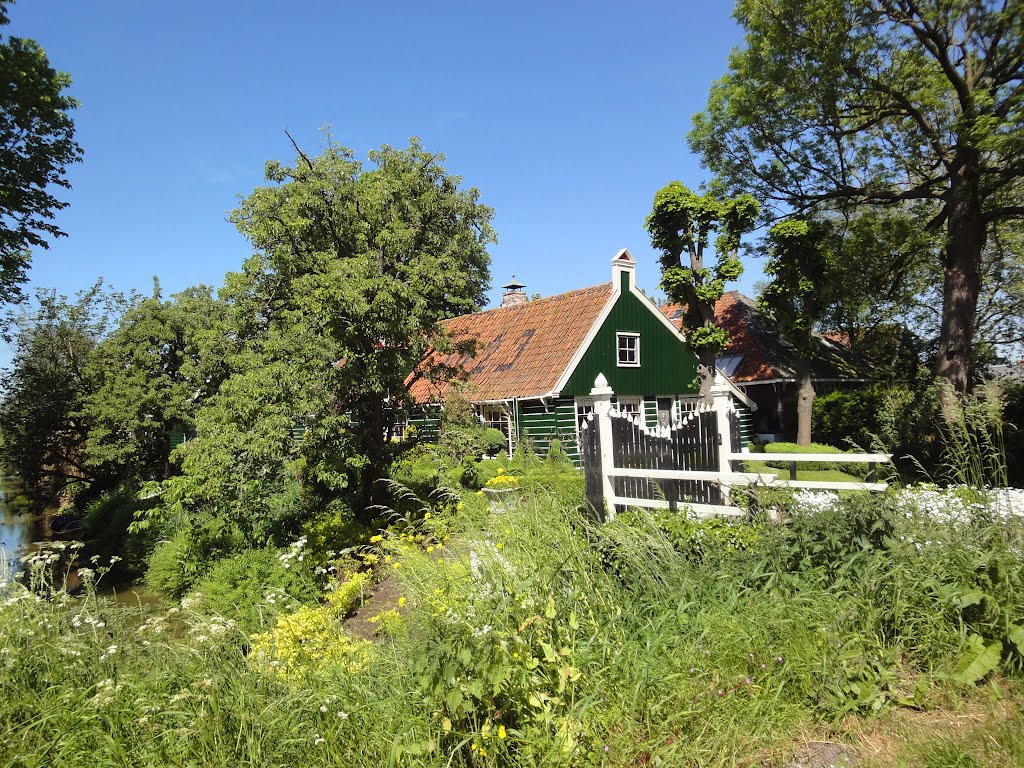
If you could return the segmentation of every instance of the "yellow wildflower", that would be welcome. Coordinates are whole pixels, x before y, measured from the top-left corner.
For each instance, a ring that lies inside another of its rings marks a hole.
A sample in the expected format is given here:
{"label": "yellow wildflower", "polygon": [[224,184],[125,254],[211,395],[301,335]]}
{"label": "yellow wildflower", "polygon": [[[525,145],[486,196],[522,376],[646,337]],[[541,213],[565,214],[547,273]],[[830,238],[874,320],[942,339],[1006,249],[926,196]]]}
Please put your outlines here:
{"label": "yellow wildflower", "polygon": [[383,536],[381,535],[374,535],[368,540],[372,543],[376,543],[379,542],[383,540]]}
{"label": "yellow wildflower", "polygon": [[406,597],[403,596],[398,598],[398,607],[402,607],[406,605],[407,601]]}
{"label": "yellow wildflower", "polygon": [[503,725],[499,725],[498,732],[498,737],[503,740],[507,738],[507,732],[505,726]]}

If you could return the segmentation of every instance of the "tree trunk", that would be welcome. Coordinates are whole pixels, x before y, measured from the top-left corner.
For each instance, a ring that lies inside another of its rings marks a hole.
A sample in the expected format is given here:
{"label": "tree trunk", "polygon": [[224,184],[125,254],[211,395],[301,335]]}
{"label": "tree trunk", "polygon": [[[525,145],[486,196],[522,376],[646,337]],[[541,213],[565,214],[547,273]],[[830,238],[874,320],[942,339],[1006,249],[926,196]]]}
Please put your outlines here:
{"label": "tree trunk", "polygon": [[811,370],[809,360],[801,359],[797,365],[800,382],[797,401],[797,444],[801,446],[807,446],[811,443],[813,404],[815,393],[811,377]]}
{"label": "tree trunk", "polygon": [[981,256],[986,240],[986,224],[982,214],[978,186],[977,155],[972,152],[964,159],[959,159],[952,175],[947,240],[944,264],[943,305],[936,374],[948,381],[956,392],[967,392],[978,298],[981,285]]}

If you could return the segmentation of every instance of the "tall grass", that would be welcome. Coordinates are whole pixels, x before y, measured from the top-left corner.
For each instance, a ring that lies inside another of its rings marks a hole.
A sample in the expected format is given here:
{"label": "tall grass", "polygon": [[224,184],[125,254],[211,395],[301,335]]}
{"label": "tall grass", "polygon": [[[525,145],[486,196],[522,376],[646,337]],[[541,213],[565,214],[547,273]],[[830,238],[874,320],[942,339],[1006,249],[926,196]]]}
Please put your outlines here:
{"label": "tall grass", "polygon": [[940,383],[940,397],[942,420],[938,426],[942,445],[941,458],[941,477],[947,484],[979,488],[1000,488],[1009,485],[1003,417],[1005,402],[999,382],[989,381],[978,386],[973,394],[959,394],[946,382]]}
{"label": "tall grass", "polygon": [[[238,626],[190,599],[151,612],[105,602],[92,591],[74,598],[58,589],[46,600],[15,584],[0,589],[0,764],[14,766],[278,765],[385,766],[677,766],[784,765],[801,735],[892,707],[929,705],[937,691],[971,685],[955,679],[976,635],[987,647],[999,641],[1001,674],[1020,674],[1010,629],[1024,621],[1022,538],[1014,524],[987,518],[984,508],[952,523],[894,499],[849,502],[808,515],[792,509],[793,524],[784,528],[765,523],[681,523],[656,515],[624,516],[602,527],[586,518],[577,487],[533,486],[494,509],[474,493],[425,520],[405,519],[363,555],[402,597],[381,612],[396,611],[364,662],[341,664],[311,662],[300,674],[252,659],[253,641]],[[319,623],[307,647],[353,642],[345,625]]]}

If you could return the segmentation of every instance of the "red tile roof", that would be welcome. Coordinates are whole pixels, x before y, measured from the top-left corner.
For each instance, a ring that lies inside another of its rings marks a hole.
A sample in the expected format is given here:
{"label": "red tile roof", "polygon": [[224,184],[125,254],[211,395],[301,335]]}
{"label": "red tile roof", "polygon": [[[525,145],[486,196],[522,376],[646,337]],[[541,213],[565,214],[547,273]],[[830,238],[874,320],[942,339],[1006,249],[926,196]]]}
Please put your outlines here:
{"label": "red tile roof", "polygon": [[[469,397],[476,402],[515,398],[539,397],[552,391],[612,294],[612,285],[609,283],[558,295],[451,319],[444,324],[454,344],[470,339],[477,341],[476,353],[472,356],[455,352],[444,355],[434,355],[431,362],[460,368],[471,386]],[[448,388],[448,382],[433,382],[424,378],[413,383],[409,391],[416,403],[443,402]]]}
{"label": "red tile roof", "polygon": [[[731,345],[719,356],[720,364],[728,357],[740,356],[729,377],[736,383],[746,383],[775,380],[796,380],[796,351],[792,344],[780,334],[773,318],[758,308],[755,302],[737,291],[724,294],[715,304],[716,321],[731,337]],[[857,379],[870,378],[870,366],[835,337],[818,336],[820,344],[812,366],[812,376],[817,379]],[[675,303],[660,307],[662,311],[677,328],[681,328],[683,308]]]}

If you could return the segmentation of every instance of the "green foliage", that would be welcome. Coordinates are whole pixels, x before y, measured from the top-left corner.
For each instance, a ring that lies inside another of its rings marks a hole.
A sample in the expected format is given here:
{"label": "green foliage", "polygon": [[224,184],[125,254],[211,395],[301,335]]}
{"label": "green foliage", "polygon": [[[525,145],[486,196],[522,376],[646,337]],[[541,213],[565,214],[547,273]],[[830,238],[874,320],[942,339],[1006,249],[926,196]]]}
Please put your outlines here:
{"label": "green foliage", "polygon": [[195,413],[216,390],[225,375],[223,360],[226,345],[225,304],[216,300],[210,288],[198,285],[163,301],[156,288],[153,296],[137,302],[121,318],[116,329],[99,344],[89,359],[89,376],[97,383],[83,403],[82,416],[90,428],[84,444],[87,465],[125,482],[163,479],[170,470],[171,432],[176,428],[188,431],[194,426]]}
{"label": "green foliage", "polygon": [[[711,192],[699,196],[676,180],[656,193],[652,211],[645,222],[653,247],[660,252],[662,275],[661,287],[670,301],[686,307],[683,324],[689,345],[698,353],[702,367],[702,394],[709,387],[713,378],[715,355],[728,345],[728,335],[715,323],[714,304],[723,294],[726,282],[737,279],[743,271],[737,256],[741,235],[752,229],[760,207],[751,195],[740,195],[730,199],[723,199]],[[715,247],[719,257],[713,268],[705,265],[705,251],[716,231]]]}
{"label": "green foliage", "polygon": [[1003,418],[1006,429],[1006,450],[1008,483],[1019,488],[1024,487],[1024,382],[1004,384],[1003,395],[1005,404]]}
{"label": "green foliage", "polygon": [[[908,6],[881,0],[863,2],[791,0],[769,4],[754,0],[738,0],[735,15],[747,34],[744,45],[730,54],[729,71],[712,86],[706,109],[695,117],[689,141],[692,148],[729,189],[752,193],[777,212],[837,209],[844,214],[869,206],[913,205],[919,228],[945,226],[948,242],[932,251],[934,273],[943,270],[943,303],[937,371],[962,391],[966,387],[985,242],[988,226],[1019,218],[1019,180],[1023,174],[1021,90],[1012,86],[1024,70],[1018,47],[1024,24],[1017,6],[983,3],[919,3]],[[899,276],[903,265],[893,260],[890,275]]]}
{"label": "green foliage", "polygon": [[[369,572],[342,580],[321,602],[277,613],[272,627],[255,639],[196,597],[147,613],[87,593],[79,600],[36,600],[19,585],[6,584],[0,602],[0,721],[8,725],[0,753],[7,763],[37,755],[74,768],[110,763],[202,765],[408,765],[412,766],[697,765],[724,768],[749,759],[783,763],[806,741],[807,729],[844,736],[906,724],[962,722],[945,752],[913,745],[899,754],[941,765],[940,755],[988,755],[978,764],[1015,764],[1024,752],[1019,707],[1024,611],[1024,530],[985,499],[923,488],[814,505],[803,496],[790,527],[740,521],[688,521],[664,515],[672,534],[652,516],[634,511],[602,526],[587,521],[573,498],[540,487],[522,488],[498,515],[475,493],[431,517],[407,521],[363,555],[376,563],[392,602],[380,605],[378,643],[357,640],[344,619],[369,592]],[[231,559],[240,574],[248,558],[268,571],[283,559],[269,550]],[[927,708],[927,715],[887,717],[887,709]],[[296,568],[303,549],[296,545],[283,556]],[[974,715],[982,710],[994,713],[990,723],[976,724]],[[975,678],[993,683],[973,691]],[[870,715],[866,725],[848,715]],[[610,551],[619,567],[606,567]]]}
{"label": "green foliage", "polygon": [[[732,520],[722,517],[699,519],[689,516],[685,508],[679,512],[640,510],[631,509],[619,514],[608,524],[612,530],[619,528],[639,528],[646,533],[664,537],[676,553],[690,561],[703,564],[711,563],[758,547],[762,539],[761,524],[745,520]],[[613,552],[607,556],[614,562],[615,556]]]}
{"label": "green foliage", "polygon": [[[774,453],[798,453],[813,454],[844,453],[844,451],[831,445],[812,443],[807,446],[800,446],[794,443],[782,442],[776,442],[765,444],[764,450],[767,455],[764,464],[774,469],[789,469],[789,462],[773,460],[769,457]],[[811,471],[838,471],[863,479],[869,471],[866,463],[829,462],[825,461],[802,461],[797,463],[798,470]]]}
{"label": "green foliage", "polygon": [[838,290],[830,270],[835,257],[829,240],[833,230],[825,222],[794,218],[776,224],[768,233],[769,258],[764,273],[771,279],[760,291],[759,306],[772,314],[778,323],[781,332],[796,348],[804,358],[811,358],[817,346],[812,343],[812,333],[834,300],[831,294]]}
{"label": "green foliage", "polygon": [[418,444],[410,450],[404,453],[400,460],[396,462],[391,471],[391,476],[394,481],[409,489],[419,497],[425,498],[441,485],[441,465],[436,455],[425,444]]}
{"label": "green foliage", "polygon": [[72,300],[48,290],[37,291],[36,304],[31,310],[14,315],[9,322],[14,326],[12,371],[6,381],[0,411],[3,439],[0,448],[5,469],[19,478],[26,494],[37,507],[53,505],[64,489],[93,484],[101,489],[111,489],[118,484],[116,479],[89,465],[84,451],[89,425],[83,413],[86,401],[97,389],[98,383],[89,363],[97,347],[116,325],[119,319],[135,298],[104,288],[101,281]]}
{"label": "green foliage", "polygon": [[991,382],[979,386],[972,395],[958,395],[948,387],[942,397],[942,418],[939,425],[942,447],[940,469],[940,477],[950,484],[981,488],[999,488],[1008,486],[1007,458],[1003,417],[1004,406],[1002,389],[998,383]]}
{"label": "green foliage", "polygon": [[194,597],[201,600],[204,609],[236,622],[240,629],[248,633],[264,628],[278,611],[293,609],[299,604],[315,604],[318,594],[310,571],[306,563],[291,559],[286,568],[275,548],[244,550],[219,560],[191,587]]}
{"label": "green foliage", "polygon": [[359,522],[348,506],[343,501],[335,501],[324,510],[313,515],[302,527],[302,537],[306,540],[308,557],[311,564],[315,566],[325,566],[336,558],[342,551],[365,544],[374,530]]}
{"label": "green foliage", "polygon": [[893,460],[897,467],[909,472],[915,463],[924,466],[933,466],[937,458],[938,440],[935,426],[939,408],[936,388],[931,386],[919,391],[898,384],[880,383],[845,391],[835,391],[815,398],[813,433],[824,443],[840,446],[851,445],[862,450],[876,450],[892,454]]}
{"label": "green foliage", "polygon": [[[119,559],[112,569],[114,578],[120,580],[134,580],[143,576],[147,569],[150,556],[157,544],[157,536],[154,530],[130,532],[131,524],[139,513],[152,507],[156,503],[155,499],[139,499],[137,489],[132,486],[123,486],[112,492],[103,494],[84,505],[81,521],[83,538],[89,543],[85,555],[99,557],[100,561],[107,562],[112,556]],[[80,500],[76,499],[76,506],[81,506]]]}
{"label": "green foliage", "polygon": [[485,429],[481,437],[481,447],[486,455],[493,457],[506,448],[508,441],[505,435],[500,430],[490,427]]}
{"label": "green foliage", "polygon": [[[230,348],[224,358],[226,379],[195,415],[196,436],[175,452],[182,472],[165,483],[161,514],[175,517],[208,514],[230,520],[253,546],[294,536],[304,520],[333,500],[344,499],[362,525],[373,523],[378,503],[387,502],[382,478],[406,445],[389,440],[390,429],[410,405],[407,386],[420,377],[443,379],[455,373],[424,362],[429,349],[450,350],[455,342],[445,337],[441,320],[480,308],[488,278],[491,209],[480,204],[478,190],[460,188],[461,180],[445,172],[442,155],[427,152],[415,139],[404,150],[385,146],[368,154],[372,167],[365,167],[327,134],[322,154],[314,158],[299,150],[293,167],[274,161],[266,165],[266,185],[251,192],[230,217],[257,252],[238,274],[229,275],[221,295],[227,303]],[[299,421],[306,427],[301,441],[293,441],[290,430]]]}
{"label": "green foliage", "polygon": [[151,555],[144,582],[159,594],[169,598],[179,598],[186,594],[201,577],[219,560],[245,546],[238,532],[219,520],[213,519],[180,530],[158,544]]}
{"label": "green foliage", "polygon": [[[20,285],[25,282],[32,248],[48,248],[47,238],[65,235],[53,221],[56,212],[68,205],[52,195],[54,187],[70,188],[64,168],[81,160],[82,150],[74,140],[74,125],[69,113],[78,102],[66,93],[71,81],[69,76],[52,68],[44,51],[35,40],[8,36],[0,41],[0,76],[3,119],[0,123],[0,221],[0,303],[22,299]],[[0,27],[9,24],[7,1],[0,4]]]}

